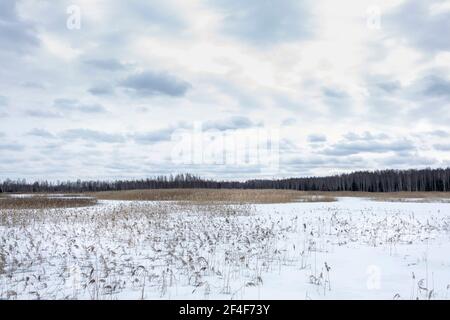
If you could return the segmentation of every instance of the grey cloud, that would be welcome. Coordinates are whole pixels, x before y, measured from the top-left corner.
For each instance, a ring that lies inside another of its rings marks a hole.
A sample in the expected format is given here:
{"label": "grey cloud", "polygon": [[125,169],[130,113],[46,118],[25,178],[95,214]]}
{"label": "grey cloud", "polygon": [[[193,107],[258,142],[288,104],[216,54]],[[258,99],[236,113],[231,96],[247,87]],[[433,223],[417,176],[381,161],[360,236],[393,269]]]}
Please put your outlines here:
{"label": "grey cloud", "polygon": [[356,156],[351,156],[343,158],[339,157],[317,156],[319,155],[309,156],[288,156],[282,155],[281,159],[281,163],[285,168],[296,169],[304,169],[325,168],[360,168],[364,167],[368,164],[362,157]]}
{"label": "grey cloud", "polygon": [[239,0],[210,0],[212,6],[216,7],[223,16],[223,21],[222,30],[226,33],[233,36],[253,44],[262,45],[267,45],[279,42],[302,40],[309,38],[313,35],[312,17],[309,7],[309,1],[287,0],[272,1],[250,0],[243,1]]}
{"label": "grey cloud", "polygon": [[56,137],[51,133],[48,131],[44,129],[35,128],[31,130],[27,133],[27,135],[32,136],[44,138],[48,138],[52,139]]}
{"label": "grey cloud", "polygon": [[400,89],[401,87],[401,85],[399,81],[386,81],[377,83],[376,84],[377,87],[385,92],[390,93],[394,92]]}
{"label": "grey cloud", "polygon": [[346,133],[343,137],[347,140],[352,141],[358,141],[365,140],[363,141],[380,140],[387,139],[390,137],[389,136],[383,133],[379,134],[374,134],[370,132],[366,131],[366,132],[360,134],[352,132],[350,132]]}
{"label": "grey cloud", "polygon": [[133,139],[139,144],[154,144],[160,142],[166,141],[170,141],[172,135],[174,131],[174,128],[164,128],[166,129],[162,129],[144,133],[138,133],[133,135]]}
{"label": "grey cloud", "polygon": [[75,140],[81,140],[97,142],[110,143],[120,143],[125,141],[125,139],[122,135],[118,134],[114,134],[102,132],[94,130],[86,129],[71,129],[63,132],[61,135],[62,138],[70,141]]}
{"label": "grey cloud", "polygon": [[390,14],[383,15],[382,22],[385,30],[393,36],[399,39],[406,39],[408,43],[424,51],[429,52],[447,51],[450,50],[450,38],[447,33],[450,28],[450,10],[433,13],[431,7],[434,5],[444,4],[444,1],[438,0],[430,0],[426,1],[418,0],[409,0],[404,2]]}
{"label": "grey cloud", "polygon": [[8,99],[4,96],[0,95],[0,107],[8,105]]}
{"label": "grey cloud", "polygon": [[416,155],[412,156],[410,155],[404,156],[394,155],[396,156],[387,157],[382,159],[378,161],[379,165],[378,168],[411,168],[411,166],[418,167],[427,167],[432,166],[437,164],[437,160],[432,158]]}
{"label": "grey cloud", "polygon": [[114,93],[114,90],[109,86],[96,86],[89,88],[87,91],[93,95],[98,96],[110,95]]}
{"label": "grey cloud", "polygon": [[78,104],[78,100],[74,99],[59,98],[54,100],[53,105],[56,107],[71,108],[76,105]]}
{"label": "grey cloud", "polygon": [[8,113],[4,111],[5,108],[8,104],[8,99],[5,97],[0,95],[0,118],[4,118],[8,117]]}
{"label": "grey cloud", "polygon": [[444,152],[450,151],[450,144],[437,144],[433,145],[434,149],[441,151],[446,151]]}
{"label": "grey cloud", "polygon": [[322,89],[323,100],[325,104],[326,104],[328,108],[330,113],[331,113],[335,116],[345,116],[351,111],[352,107],[352,103],[351,98],[348,93],[344,91],[337,88],[326,87]]}
{"label": "grey cloud", "polygon": [[7,151],[20,151],[24,150],[24,146],[20,144],[6,143],[0,143],[0,150]]}
{"label": "grey cloud", "polygon": [[159,33],[163,32],[172,33],[181,31],[185,29],[187,25],[180,11],[175,7],[169,5],[167,1],[155,0],[151,1],[129,0],[124,8],[121,5],[121,11],[126,10],[129,16],[136,20],[132,22],[135,23],[137,18],[139,20],[140,26],[147,27],[146,30],[150,32],[155,31]]}
{"label": "grey cloud", "polygon": [[363,153],[376,153],[399,152],[404,151],[415,150],[415,147],[413,143],[407,140],[403,140],[399,141],[389,142],[367,141],[343,142],[334,144],[327,148],[321,152],[326,155],[339,156],[345,156],[358,154]]}
{"label": "grey cloud", "polygon": [[85,65],[91,66],[98,69],[110,71],[116,71],[123,70],[127,67],[118,60],[114,59],[89,59],[84,61]]}
{"label": "grey cloud", "polygon": [[44,90],[45,88],[46,87],[42,84],[37,82],[31,81],[26,81],[22,83],[21,82],[21,86],[28,89],[33,89]]}
{"label": "grey cloud", "polygon": [[60,143],[46,143],[48,144],[38,146],[38,148],[44,150],[46,152],[53,152],[57,150],[62,150],[60,149],[64,146]]}
{"label": "grey cloud", "polygon": [[348,98],[348,94],[345,92],[341,90],[333,88],[324,88],[323,91],[324,96],[328,98],[335,99],[344,99]]}
{"label": "grey cloud", "polygon": [[261,124],[256,124],[247,117],[241,116],[234,116],[223,119],[212,121],[208,121],[204,122],[202,128],[205,130],[213,130],[211,129],[222,131],[229,130],[244,129],[258,126]]}
{"label": "grey cloud", "polygon": [[222,78],[209,76],[202,80],[214,87],[214,89],[228,96],[232,99],[235,100],[238,105],[243,106],[247,108],[259,108],[263,106],[263,99],[257,94],[245,87],[247,86]]}
{"label": "grey cloud", "polygon": [[[184,122],[180,122],[175,126],[170,126],[166,128],[161,129],[142,133],[135,133],[131,135],[135,142],[139,144],[153,144],[166,141],[171,141],[173,134],[178,130],[187,130],[195,128],[193,125]],[[234,130],[250,128],[260,125],[253,122],[247,117],[239,116],[232,116],[224,119],[208,121],[201,123],[201,129],[205,131],[210,130],[226,131],[227,130]]]}
{"label": "grey cloud", "polygon": [[297,146],[291,139],[283,138],[282,138],[279,143],[279,148],[284,154],[289,153],[293,153],[297,152],[298,147]]}
{"label": "grey cloud", "polygon": [[441,123],[447,125],[450,120],[450,113],[448,112],[450,105],[450,81],[446,79],[444,72],[437,70],[430,70],[423,76],[419,77],[410,85],[404,90],[402,98],[410,103],[410,105],[406,111],[409,118],[413,120],[419,118],[426,119],[433,123]]}
{"label": "grey cloud", "polygon": [[136,143],[141,144],[154,144],[160,142],[169,141],[172,139],[172,135],[178,130],[185,130],[192,129],[194,126],[184,122],[180,122],[175,125],[168,126],[168,127],[152,131],[144,132],[140,132],[130,135]]}
{"label": "grey cloud", "polygon": [[119,83],[119,85],[131,91],[131,92],[140,96],[145,96],[164,95],[177,97],[185,95],[186,93],[191,87],[189,83],[165,72],[159,72],[148,71],[132,75]]}
{"label": "grey cloud", "polygon": [[102,106],[98,104],[92,104],[88,105],[82,105],[77,108],[79,111],[87,113],[101,113],[106,112],[106,109]]}
{"label": "grey cloud", "polygon": [[81,103],[77,100],[73,99],[66,99],[62,98],[64,99],[56,99],[53,104],[55,108],[58,108],[67,111],[76,111],[84,113],[103,113],[107,111],[102,105],[98,104],[85,104]]}
{"label": "grey cloud", "polygon": [[421,91],[425,96],[430,97],[443,98],[450,102],[450,81],[440,76],[436,75],[430,75],[420,80],[418,84],[422,89]]}
{"label": "grey cloud", "polygon": [[325,135],[321,134],[312,134],[308,136],[308,141],[311,143],[325,142],[327,141],[327,137]]}
{"label": "grey cloud", "polygon": [[50,111],[36,110],[26,110],[25,113],[27,116],[37,118],[62,118],[62,115],[59,113]]}
{"label": "grey cloud", "polygon": [[[413,121],[419,118],[426,119],[434,123],[439,122],[444,123],[450,121],[450,115],[448,111],[450,100],[450,81],[446,78],[447,70],[442,68],[438,69],[428,70],[420,75],[412,82],[406,86],[402,86],[394,80],[387,76],[373,76],[367,80],[367,87],[369,94],[367,98],[366,103],[370,111],[367,113],[372,121],[400,121],[405,118]],[[383,85],[387,86],[388,90],[380,89]]]}
{"label": "grey cloud", "polygon": [[377,95],[382,94],[386,95],[387,94],[391,94],[401,89],[401,83],[397,80],[393,79],[393,76],[383,75],[368,75],[366,81],[367,86],[371,94]]}
{"label": "grey cloud", "polygon": [[79,110],[80,112],[87,113],[102,113],[106,112],[106,110],[102,105],[96,104],[92,104],[90,105],[81,105],[76,109]]}
{"label": "grey cloud", "polygon": [[291,126],[296,124],[297,120],[294,118],[285,118],[287,119],[283,119],[282,123],[281,121],[281,126]]}
{"label": "grey cloud", "polygon": [[387,95],[396,93],[398,97],[400,93],[405,98],[414,98],[441,97],[450,98],[450,81],[446,77],[448,70],[442,68],[440,69],[429,69],[416,78],[409,86],[402,87],[399,81],[391,79],[395,76],[380,76],[382,75],[371,76],[366,79],[366,84],[371,95],[376,96],[382,94]]}
{"label": "grey cloud", "polygon": [[427,132],[428,135],[439,137],[450,137],[450,132],[442,130],[433,130],[435,131]]}
{"label": "grey cloud", "polygon": [[29,49],[39,45],[39,41],[36,32],[31,24],[25,21],[21,20],[17,13],[16,5],[18,1],[12,0],[2,0],[0,3],[0,50],[10,51],[17,53],[26,53]]}

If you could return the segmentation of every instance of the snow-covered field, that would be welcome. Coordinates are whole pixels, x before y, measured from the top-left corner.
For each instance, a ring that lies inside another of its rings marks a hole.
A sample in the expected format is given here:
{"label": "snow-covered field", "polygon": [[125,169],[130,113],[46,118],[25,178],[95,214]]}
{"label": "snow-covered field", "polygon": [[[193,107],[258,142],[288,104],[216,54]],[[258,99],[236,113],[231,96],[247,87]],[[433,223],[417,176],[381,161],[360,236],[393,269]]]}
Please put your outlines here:
{"label": "snow-covered field", "polygon": [[0,210],[0,298],[5,299],[444,299],[450,298],[450,203],[377,202],[361,198],[340,198],[338,202],[237,205],[190,205],[167,202],[141,202],[101,201],[94,207],[67,209],[25,210]]}

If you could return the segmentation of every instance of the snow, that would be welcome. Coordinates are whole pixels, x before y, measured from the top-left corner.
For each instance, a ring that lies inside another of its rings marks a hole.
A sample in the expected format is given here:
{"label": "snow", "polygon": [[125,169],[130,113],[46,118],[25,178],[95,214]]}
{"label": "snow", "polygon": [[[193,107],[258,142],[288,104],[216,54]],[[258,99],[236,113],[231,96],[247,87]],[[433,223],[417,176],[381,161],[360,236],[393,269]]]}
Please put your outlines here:
{"label": "snow", "polygon": [[147,202],[101,201],[98,206],[83,208],[4,212],[0,225],[0,256],[3,261],[3,272],[0,264],[0,298],[13,299],[443,299],[449,298],[450,280],[450,203],[385,202],[359,198],[339,198],[337,202],[302,202],[277,204],[185,206],[172,202]]}

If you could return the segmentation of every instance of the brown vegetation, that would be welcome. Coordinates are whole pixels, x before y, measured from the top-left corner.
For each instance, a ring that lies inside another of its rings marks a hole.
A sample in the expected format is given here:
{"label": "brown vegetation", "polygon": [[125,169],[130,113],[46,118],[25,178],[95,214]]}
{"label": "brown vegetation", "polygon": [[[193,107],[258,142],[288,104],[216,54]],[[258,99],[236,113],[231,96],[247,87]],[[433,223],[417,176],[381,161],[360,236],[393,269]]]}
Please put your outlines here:
{"label": "brown vegetation", "polygon": [[244,190],[238,189],[151,189],[149,190],[140,190],[118,191],[91,193],[90,195],[102,200],[116,200],[139,201],[184,201],[202,203],[215,202],[238,203],[275,203],[298,202],[327,202],[336,201],[332,195],[324,193],[320,195],[316,195],[304,192],[289,190],[252,190],[246,189]]}
{"label": "brown vegetation", "polygon": [[313,195],[313,194],[320,195],[328,195],[334,197],[354,197],[367,198],[378,201],[391,201],[414,202],[443,202],[450,201],[450,192],[388,192],[384,193],[354,192],[308,192],[308,194]]}
{"label": "brown vegetation", "polygon": [[25,197],[13,197],[7,194],[0,194],[0,209],[33,209],[56,208],[82,207],[95,205],[98,200],[148,201],[176,201],[180,204],[184,202],[203,204],[218,204],[222,203],[241,204],[276,203],[301,202],[333,202],[339,197],[358,197],[367,198],[378,201],[430,202],[445,202],[450,201],[450,192],[406,192],[384,193],[350,192],[322,192],[269,189],[148,189],[145,190],[109,191],[67,196],[51,194],[31,194]]}
{"label": "brown vegetation", "polygon": [[330,202],[335,201],[339,197],[356,197],[367,198],[380,201],[411,201],[420,202],[443,201],[450,200],[450,192],[403,192],[381,193],[355,192],[340,192],[304,191],[265,189],[159,189],[151,189],[147,190],[135,190],[103,192],[91,193],[90,195],[103,200],[154,201],[177,201],[206,202],[256,203],[275,203],[298,202]]}
{"label": "brown vegetation", "polygon": [[85,207],[94,205],[97,203],[97,199],[88,197],[57,197],[35,196],[29,196],[27,197],[3,197],[0,201],[0,209],[36,209],[59,208]]}

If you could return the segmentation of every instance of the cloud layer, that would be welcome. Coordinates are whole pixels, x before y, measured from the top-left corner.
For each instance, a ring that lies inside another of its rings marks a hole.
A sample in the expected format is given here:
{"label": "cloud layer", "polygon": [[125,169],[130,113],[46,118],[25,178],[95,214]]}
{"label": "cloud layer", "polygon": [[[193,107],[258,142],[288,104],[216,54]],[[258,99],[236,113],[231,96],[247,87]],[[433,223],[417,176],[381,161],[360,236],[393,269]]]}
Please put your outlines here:
{"label": "cloud layer", "polygon": [[[365,1],[352,0],[345,7],[332,0],[316,1],[281,0],[277,1],[199,0],[63,1],[3,0],[0,4],[0,178],[54,179],[143,177],[148,175],[190,172],[208,177],[237,179],[241,178],[322,175],[370,169],[450,166],[450,39],[446,33],[450,28],[450,7],[446,1],[397,0]],[[248,134],[263,135],[270,131],[274,140],[268,144],[279,146],[279,165],[275,171],[266,172],[258,165],[179,164],[171,158],[176,147],[173,136],[181,132],[194,132],[199,125],[206,131],[226,135],[235,134],[242,143]],[[67,28],[68,18],[78,19],[80,28]],[[78,6],[81,16],[74,16],[67,12],[68,6]]]}

